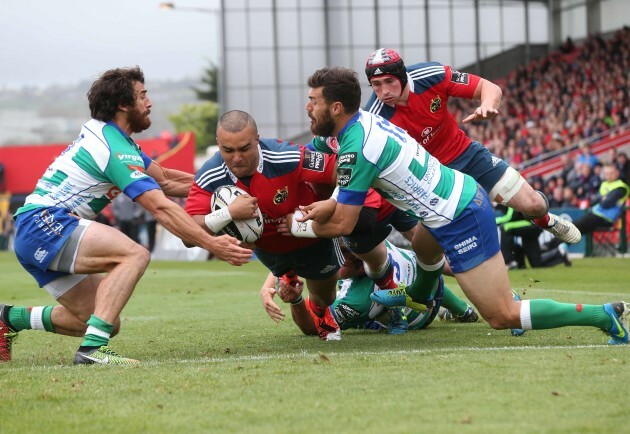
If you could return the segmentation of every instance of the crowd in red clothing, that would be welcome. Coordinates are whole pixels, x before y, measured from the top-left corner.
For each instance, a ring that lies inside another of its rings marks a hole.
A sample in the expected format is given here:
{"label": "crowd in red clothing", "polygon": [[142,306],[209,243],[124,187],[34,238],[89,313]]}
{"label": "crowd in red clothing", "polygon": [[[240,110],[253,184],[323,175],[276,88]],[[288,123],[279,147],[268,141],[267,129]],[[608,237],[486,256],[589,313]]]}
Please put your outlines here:
{"label": "crowd in red clothing", "polygon": [[[630,100],[628,91],[630,80],[630,28],[626,27],[607,38],[597,35],[590,36],[580,45],[575,45],[569,38],[559,50],[513,71],[504,79],[495,81],[504,90],[499,116],[492,121],[460,125],[468,136],[483,143],[493,153],[517,168],[525,161],[545,153],[583,143],[589,139],[609,135],[614,129],[623,128],[630,120]],[[545,180],[529,179],[535,189],[545,191],[553,206],[566,205],[587,207],[601,182],[598,175],[601,165],[597,158],[586,158],[581,155],[578,161],[572,161],[565,157],[565,167],[561,175]],[[449,108],[459,121],[472,112],[476,106],[474,102],[459,98],[449,100]],[[603,162],[615,161],[620,168],[622,178],[628,182],[628,157],[624,154],[607,156]],[[584,146],[587,155],[591,150]]]}

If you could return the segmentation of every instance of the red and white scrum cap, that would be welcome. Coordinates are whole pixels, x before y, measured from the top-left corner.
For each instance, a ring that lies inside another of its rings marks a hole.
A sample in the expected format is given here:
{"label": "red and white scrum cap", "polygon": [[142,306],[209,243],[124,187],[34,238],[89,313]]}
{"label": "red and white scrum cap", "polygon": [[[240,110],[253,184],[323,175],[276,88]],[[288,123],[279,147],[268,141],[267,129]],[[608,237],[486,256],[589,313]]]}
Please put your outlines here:
{"label": "red and white scrum cap", "polygon": [[407,75],[404,63],[398,52],[392,49],[386,48],[380,48],[372,53],[368,58],[365,67],[365,72],[369,82],[372,78],[384,75],[390,75],[396,77],[400,81],[403,88],[407,85]]}

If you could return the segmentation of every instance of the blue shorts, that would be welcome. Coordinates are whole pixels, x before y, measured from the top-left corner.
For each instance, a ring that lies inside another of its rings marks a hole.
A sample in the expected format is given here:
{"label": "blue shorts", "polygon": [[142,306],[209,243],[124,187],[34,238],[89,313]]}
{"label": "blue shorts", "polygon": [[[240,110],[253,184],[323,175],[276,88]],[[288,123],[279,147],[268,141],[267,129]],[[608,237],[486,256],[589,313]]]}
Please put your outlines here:
{"label": "blue shorts", "polygon": [[370,234],[365,233],[355,236],[344,237],[344,242],[353,253],[363,254],[369,252],[388,237],[393,227],[399,232],[405,232],[415,227],[418,222],[417,218],[409,215],[399,209],[395,208],[393,212],[383,219],[376,222],[374,229]]}
{"label": "blue shorts", "polygon": [[456,219],[444,226],[437,228],[427,228],[443,249],[453,273],[460,273],[471,269],[493,257],[500,251],[500,246],[493,208],[485,191],[478,187],[477,193],[473,199]]}
{"label": "blue shorts", "polygon": [[473,141],[465,151],[453,161],[446,166],[472,176],[488,193],[495,186],[510,166],[506,162],[492,154],[488,149],[478,142]]}
{"label": "blue shorts", "polygon": [[322,239],[315,244],[306,248],[284,253],[268,253],[258,249],[255,250],[256,255],[261,262],[271,271],[274,276],[279,277],[293,269],[301,278],[316,280],[326,280],[337,272],[340,268],[344,261],[337,239]]}
{"label": "blue shorts", "polygon": [[16,217],[16,229],[14,247],[17,258],[22,265],[36,280],[40,287],[70,273],[48,270],[49,265],[77,227],[79,223],[79,217],[61,208],[52,207],[36,209],[20,214]]}

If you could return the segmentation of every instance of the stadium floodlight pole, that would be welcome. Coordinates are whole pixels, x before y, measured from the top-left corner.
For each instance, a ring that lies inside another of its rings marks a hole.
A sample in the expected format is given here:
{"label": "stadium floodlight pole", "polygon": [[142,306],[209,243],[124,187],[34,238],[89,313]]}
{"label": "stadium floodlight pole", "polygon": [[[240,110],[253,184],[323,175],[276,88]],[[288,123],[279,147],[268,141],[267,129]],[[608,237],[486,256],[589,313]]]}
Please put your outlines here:
{"label": "stadium floodlight pole", "polygon": [[[171,2],[161,2],[158,7],[163,10],[190,12],[194,12],[212,14],[217,17],[217,31],[218,35],[217,39],[218,53],[218,63],[217,67],[218,79],[218,102],[220,110],[224,110],[224,92],[223,69],[224,49],[222,41],[223,41],[223,28],[222,24],[223,20],[223,8],[222,6],[218,9],[198,7],[176,6],[176,4]],[[224,3],[221,0],[221,5]]]}

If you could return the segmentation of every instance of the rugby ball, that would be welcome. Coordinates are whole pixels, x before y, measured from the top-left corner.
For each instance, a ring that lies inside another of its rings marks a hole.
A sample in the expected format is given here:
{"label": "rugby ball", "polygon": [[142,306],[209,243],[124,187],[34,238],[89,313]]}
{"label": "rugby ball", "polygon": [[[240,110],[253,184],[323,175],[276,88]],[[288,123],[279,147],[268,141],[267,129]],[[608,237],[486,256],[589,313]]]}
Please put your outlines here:
{"label": "rugby ball", "polygon": [[[253,243],[261,237],[263,230],[263,218],[259,208],[257,209],[258,217],[244,220],[234,220],[224,227],[218,234],[227,234],[236,238],[246,243]],[[211,212],[227,207],[240,195],[248,195],[247,192],[233,185],[226,185],[218,188],[214,193],[211,200]]]}

